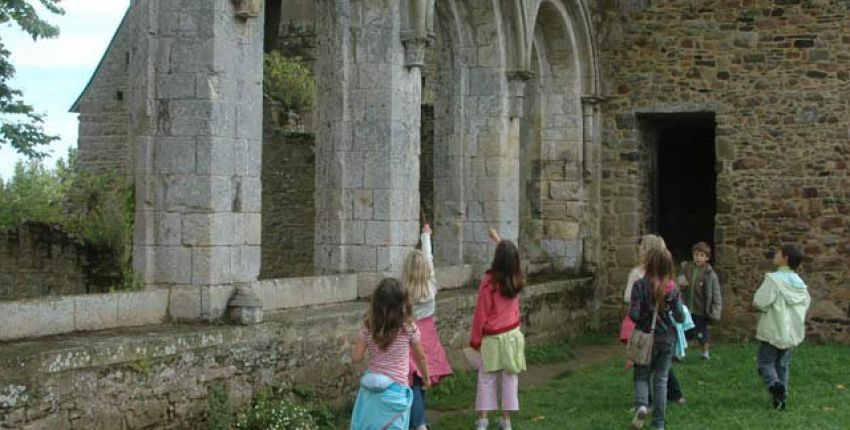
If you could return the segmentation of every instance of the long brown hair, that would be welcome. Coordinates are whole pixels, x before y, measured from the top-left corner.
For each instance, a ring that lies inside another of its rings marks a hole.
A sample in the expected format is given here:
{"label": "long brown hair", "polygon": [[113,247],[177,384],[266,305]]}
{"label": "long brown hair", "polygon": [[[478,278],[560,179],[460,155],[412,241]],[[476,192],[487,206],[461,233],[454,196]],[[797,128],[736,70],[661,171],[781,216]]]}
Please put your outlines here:
{"label": "long brown hair", "polygon": [[516,297],[524,287],[524,275],[522,271],[519,252],[516,246],[513,242],[506,240],[501,240],[496,248],[495,255],[490,270],[491,275],[499,285],[499,290],[501,295],[508,298]]}
{"label": "long brown hair", "polygon": [[663,307],[666,286],[672,278],[673,274],[673,266],[674,266],[670,252],[662,249],[652,248],[647,251],[646,257],[645,274],[646,278],[653,282],[655,299],[659,310]]}
{"label": "long brown hair", "polygon": [[365,320],[365,326],[369,330],[376,345],[382,350],[386,350],[395,339],[399,332],[412,315],[412,307],[404,290],[398,280],[390,277],[381,280],[370,298],[370,303]]}

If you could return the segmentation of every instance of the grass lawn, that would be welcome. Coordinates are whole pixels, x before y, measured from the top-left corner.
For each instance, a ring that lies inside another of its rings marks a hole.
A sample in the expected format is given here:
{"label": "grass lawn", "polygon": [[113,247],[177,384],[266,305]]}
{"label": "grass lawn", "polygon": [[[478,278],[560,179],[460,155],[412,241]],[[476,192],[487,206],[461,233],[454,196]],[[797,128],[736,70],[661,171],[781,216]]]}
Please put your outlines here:
{"label": "grass lawn", "polygon": [[[781,412],[772,410],[768,394],[755,370],[756,344],[718,345],[709,361],[700,360],[695,349],[690,349],[692,356],[674,366],[688,401],[686,405],[667,405],[667,429],[850,429],[850,346],[805,344],[796,350],[792,359],[788,410]],[[515,429],[621,429],[629,426],[633,399],[632,372],[624,372],[621,354],[600,363],[564,373],[547,383],[523,387],[523,376],[520,376],[520,400],[522,409],[513,419]],[[429,393],[429,408],[441,412],[439,420],[431,425],[434,430],[472,428],[475,417],[473,410],[475,375],[462,373]],[[556,344],[530,351],[528,360],[538,363],[550,362],[572,355],[567,344]],[[491,415],[491,428],[495,428],[496,415]]]}

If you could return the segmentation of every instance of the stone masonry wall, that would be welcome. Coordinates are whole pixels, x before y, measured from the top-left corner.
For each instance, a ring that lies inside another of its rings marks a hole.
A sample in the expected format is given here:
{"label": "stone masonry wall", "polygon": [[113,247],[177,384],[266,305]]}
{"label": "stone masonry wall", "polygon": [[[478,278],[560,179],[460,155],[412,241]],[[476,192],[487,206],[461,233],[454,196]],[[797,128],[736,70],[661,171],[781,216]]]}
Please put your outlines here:
{"label": "stone masonry wall", "polygon": [[312,275],[315,227],[315,156],[314,152],[315,138],[307,134],[286,134],[276,130],[267,130],[264,134],[262,180],[263,189],[262,204],[263,211],[262,224],[262,242],[260,278],[264,279]]}
{"label": "stone masonry wall", "polygon": [[54,227],[33,223],[15,229],[0,231],[0,301],[36,298],[38,297],[105,292],[120,281],[121,275],[119,266],[112,253],[105,254],[99,253]]}
{"label": "stone masonry wall", "polygon": [[129,52],[131,48],[130,23],[135,17],[132,7],[117,30],[110,45],[89,84],[74,107],[74,111],[79,113],[79,131],[78,142],[80,167],[92,171],[115,171],[130,174],[133,164],[134,147],[129,144],[128,135],[129,118],[126,104],[129,69]]}
{"label": "stone masonry wall", "polygon": [[647,230],[648,202],[642,189],[647,183],[647,159],[636,113],[712,112],[716,115],[717,199],[714,260],[722,283],[726,327],[737,326],[743,337],[754,331],[754,319],[748,305],[765,272],[771,269],[767,250],[787,241],[800,244],[808,255],[801,273],[810,287],[814,302],[811,314],[816,337],[835,338],[835,333],[846,333],[850,315],[850,246],[846,234],[850,221],[850,179],[848,172],[850,128],[850,25],[850,4],[845,0],[710,0],[662,2],[602,1],[597,29],[605,83],[603,138],[603,205],[602,228],[606,261],[605,303],[610,322],[618,321],[622,290],[629,268],[636,263],[635,239]]}
{"label": "stone masonry wall", "polygon": [[[251,327],[217,326],[155,326],[89,335],[70,336],[49,342],[29,341],[4,344],[0,354],[0,428],[83,429],[204,428],[208,408],[207,397],[211,387],[224,386],[235,408],[243,405],[266,384],[315,387],[316,399],[327,401],[352,401],[361,368],[352,366],[349,357],[352,341],[363,316],[364,301],[338,305],[303,308],[272,315],[266,323]],[[523,329],[531,343],[582,333],[589,325],[588,304],[593,294],[587,278],[529,286],[523,293]],[[457,366],[463,366],[461,350],[466,344],[475,298],[474,289],[440,292],[437,306],[438,328],[449,355]]]}

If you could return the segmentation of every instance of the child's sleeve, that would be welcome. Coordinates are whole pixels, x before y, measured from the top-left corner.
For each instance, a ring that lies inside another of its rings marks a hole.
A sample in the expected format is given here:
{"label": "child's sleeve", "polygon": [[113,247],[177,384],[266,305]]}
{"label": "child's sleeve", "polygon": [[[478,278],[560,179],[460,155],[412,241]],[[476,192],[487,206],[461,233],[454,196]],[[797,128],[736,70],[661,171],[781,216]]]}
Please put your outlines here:
{"label": "child's sleeve", "polygon": [[429,289],[432,297],[436,297],[437,287],[437,283],[433,260],[433,250],[430,235],[429,233],[421,233],[420,238],[422,247],[422,251],[425,256],[430,268],[430,276],[428,282]]}
{"label": "child's sleeve", "polygon": [[633,285],[631,289],[630,305],[629,310],[629,315],[632,320],[636,323],[640,320],[641,316],[641,302],[640,297],[639,290],[638,286],[640,281],[636,281]]}
{"label": "child's sleeve", "polygon": [[711,303],[708,304],[709,308],[707,314],[708,318],[714,321],[718,321],[721,319],[722,309],[722,301],[721,290],[719,284],[719,280],[716,273],[712,271],[709,278],[708,284],[711,294]]}
{"label": "child's sleeve", "polygon": [[775,300],[777,295],[776,289],[769,275],[765,275],[765,278],[763,282],[756,292],[753,299],[753,306],[760,311],[767,311]]}
{"label": "child's sleeve", "polygon": [[492,299],[491,294],[487,291],[490,287],[489,276],[485,276],[482,280],[480,284],[475,308],[473,318],[469,344],[474,349],[479,349],[482,341],[483,335],[484,324],[486,317],[486,312],[492,305]]}

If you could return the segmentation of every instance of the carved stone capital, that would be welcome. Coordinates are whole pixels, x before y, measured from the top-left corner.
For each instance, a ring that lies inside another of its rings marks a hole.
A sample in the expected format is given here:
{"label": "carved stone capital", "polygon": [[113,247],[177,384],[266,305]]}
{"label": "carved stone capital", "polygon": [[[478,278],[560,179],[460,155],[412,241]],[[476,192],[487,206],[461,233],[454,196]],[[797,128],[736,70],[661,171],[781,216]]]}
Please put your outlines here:
{"label": "carved stone capital", "polygon": [[244,20],[259,17],[262,5],[262,0],[232,0],[234,7],[234,16]]}
{"label": "carved stone capital", "polygon": [[511,118],[522,118],[524,115],[524,103],[526,83],[533,77],[533,73],[529,71],[521,70],[511,71],[507,73],[510,95],[509,106]]}
{"label": "carved stone capital", "polygon": [[425,61],[425,54],[426,50],[431,44],[433,40],[433,35],[418,31],[403,32],[401,38],[405,51],[405,65],[409,68],[420,68],[424,67]]}
{"label": "carved stone capital", "polygon": [[586,95],[581,97],[582,104],[585,105],[592,106],[596,106],[600,104],[605,101],[605,98],[601,96],[593,95]]}

